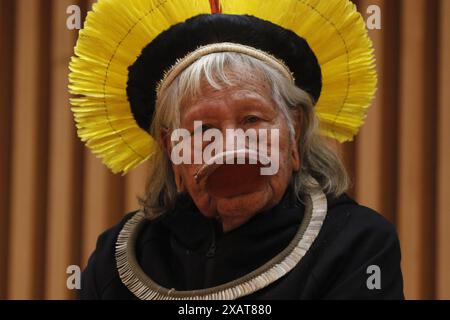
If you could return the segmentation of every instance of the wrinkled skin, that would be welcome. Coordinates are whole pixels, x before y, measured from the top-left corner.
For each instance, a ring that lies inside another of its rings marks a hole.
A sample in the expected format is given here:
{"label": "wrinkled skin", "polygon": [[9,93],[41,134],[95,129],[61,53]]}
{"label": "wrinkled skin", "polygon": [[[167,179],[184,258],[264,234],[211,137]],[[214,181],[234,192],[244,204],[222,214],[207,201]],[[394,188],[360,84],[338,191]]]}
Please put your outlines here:
{"label": "wrinkled skin", "polygon": [[[219,129],[225,137],[225,129],[233,129],[279,129],[280,167],[277,174],[270,176],[259,176],[259,166],[239,165],[223,165],[207,179],[197,182],[194,177],[201,165],[189,164],[173,165],[173,169],[177,186],[179,192],[188,192],[198,208],[206,217],[220,219],[225,232],[235,229],[243,224],[256,214],[271,209],[281,200],[287,188],[294,171],[298,171],[300,167],[299,149],[289,133],[288,122],[273,101],[270,88],[266,83],[250,78],[245,80],[241,77],[236,85],[225,87],[220,90],[215,89],[204,81],[201,96],[194,100],[185,102],[181,110],[181,127],[194,133],[194,121],[203,121],[203,130],[211,128]],[[301,114],[295,122],[296,135],[295,139],[299,138],[300,132]],[[165,135],[164,144],[169,154],[171,150],[170,135]],[[208,144],[204,142],[203,148]]]}

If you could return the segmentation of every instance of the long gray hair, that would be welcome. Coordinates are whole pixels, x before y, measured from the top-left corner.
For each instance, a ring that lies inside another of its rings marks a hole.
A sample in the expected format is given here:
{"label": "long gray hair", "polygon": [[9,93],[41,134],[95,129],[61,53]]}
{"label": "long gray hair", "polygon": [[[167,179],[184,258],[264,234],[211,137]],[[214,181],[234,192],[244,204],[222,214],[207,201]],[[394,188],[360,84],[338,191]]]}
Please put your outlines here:
{"label": "long gray hair", "polygon": [[[329,146],[325,139],[319,133],[319,123],[314,111],[314,103],[306,92],[296,86],[277,71],[262,61],[244,54],[227,52],[206,55],[198,60],[181,73],[167,89],[161,93],[156,105],[156,112],[150,130],[153,137],[160,137],[165,130],[171,131],[180,127],[180,108],[184,102],[202,95],[202,85],[205,79],[212,87],[220,90],[224,86],[236,84],[240,77],[248,79],[249,75],[256,81],[264,81],[270,85],[273,99],[282,115],[286,118],[293,142],[298,144],[301,158],[301,169],[293,174],[291,182],[295,195],[300,199],[317,187],[316,180],[324,192],[329,195],[338,196],[347,190],[349,182],[348,176],[342,163],[337,155]],[[154,154],[150,161],[149,174],[145,196],[140,199],[141,207],[151,220],[168,212],[174,208],[177,197],[177,190],[169,156],[160,144],[160,150]],[[295,142],[295,131],[294,127],[295,119],[301,115],[301,137]]]}

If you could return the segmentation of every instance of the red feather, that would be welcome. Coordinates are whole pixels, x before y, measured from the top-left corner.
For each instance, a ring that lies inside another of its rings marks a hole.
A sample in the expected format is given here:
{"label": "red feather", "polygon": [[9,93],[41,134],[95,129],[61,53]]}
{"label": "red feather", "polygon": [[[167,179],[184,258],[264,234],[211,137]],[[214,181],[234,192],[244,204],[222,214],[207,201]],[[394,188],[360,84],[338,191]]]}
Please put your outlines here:
{"label": "red feather", "polygon": [[220,0],[209,0],[211,8],[211,13],[213,14],[222,13],[222,8],[220,2]]}

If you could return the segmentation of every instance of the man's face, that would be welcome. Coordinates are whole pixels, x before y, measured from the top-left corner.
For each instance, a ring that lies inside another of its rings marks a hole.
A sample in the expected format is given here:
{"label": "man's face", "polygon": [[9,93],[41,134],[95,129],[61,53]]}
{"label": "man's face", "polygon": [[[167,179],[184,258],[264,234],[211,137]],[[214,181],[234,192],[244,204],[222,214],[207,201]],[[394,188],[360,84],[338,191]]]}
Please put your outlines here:
{"label": "man's face", "polygon": [[[246,80],[240,79],[237,85],[225,87],[220,90],[214,89],[205,80],[202,90],[202,95],[197,99],[185,102],[181,109],[181,128],[187,129],[191,133],[213,129],[219,130],[224,138],[224,151],[230,151],[227,147],[227,141],[230,137],[226,129],[241,129],[245,131],[251,129],[269,132],[266,147],[270,155],[271,149],[271,133],[273,129],[277,129],[279,136],[279,147],[274,151],[279,152],[279,169],[275,174],[266,176],[260,174],[261,165],[224,164],[220,166],[206,178],[198,181],[196,176],[203,164],[186,164],[172,165],[179,191],[187,191],[190,195],[201,212],[207,217],[216,217],[221,220],[225,231],[231,230],[244,223],[257,213],[270,209],[282,199],[294,170],[298,172],[300,165],[299,153],[290,133],[287,120],[278,109],[271,96],[271,90],[268,84],[251,78]],[[203,123],[203,128],[195,128],[195,121]],[[205,149],[211,142],[207,141],[202,143],[201,148]],[[299,127],[297,122],[296,127],[299,132]],[[192,154],[195,148],[192,144]]]}

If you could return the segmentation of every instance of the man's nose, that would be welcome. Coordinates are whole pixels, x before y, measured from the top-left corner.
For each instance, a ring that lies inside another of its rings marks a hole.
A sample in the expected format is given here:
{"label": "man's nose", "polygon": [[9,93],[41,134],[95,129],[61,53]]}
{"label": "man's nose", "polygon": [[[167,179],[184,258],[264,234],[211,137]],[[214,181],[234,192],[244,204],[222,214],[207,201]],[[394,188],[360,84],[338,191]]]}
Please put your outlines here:
{"label": "man's nose", "polygon": [[243,127],[238,124],[234,124],[226,127],[221,130],[224,146],[224,152],[231,151],[235,151],[244,149],[248,149],[252,142],[258,142],[256,141],[252,141],[252,135],[247,132]]}

